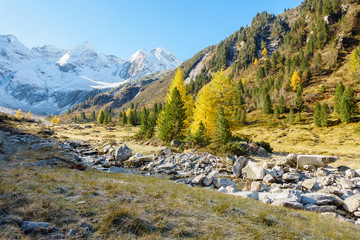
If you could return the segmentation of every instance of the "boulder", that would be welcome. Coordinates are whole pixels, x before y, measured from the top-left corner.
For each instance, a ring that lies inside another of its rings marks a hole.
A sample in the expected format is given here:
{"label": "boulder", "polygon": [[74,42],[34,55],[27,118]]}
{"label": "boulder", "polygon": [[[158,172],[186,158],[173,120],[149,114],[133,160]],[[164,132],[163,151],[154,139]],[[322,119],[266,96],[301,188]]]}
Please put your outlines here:
{"label": "boulder", "polygon": [[265,169],[261,167],[250,161],[249,160],[247,164],[243,169],[242,171],[245,175],[246,173],[246,178],[254,180],[261,180],[264,178],[265,174]]}
{"label": "boulder", "polygon": [[225,160],[225,162],[231,165],[233,165],[235,161],[235,157],[231,155],[226,155]]}
{"label": "boulder", "polygon": [[264,178],[263,179],[264,182],[267,183],[274,183],[275,182],[275,178],[271,175],[270,174],[266,174]]}
{"label": "boulder", "polygon": [[300,179],[300,175],[297,173],[287,173],[283,174],[282,178],[287,181],[295,181]]}
{"label": "boulder", "polygon": [[159,166],[158,165],[158,169],[171,169],[175,167],[175,165],[171,163],[165,163],[167,164],[163,164]]}
{"label": "boulder", "polygon": [[274,200],[278,201],[293,202],[300,202],[302,197],[301,196],[301,191],[287,189],[287,190],[284,191],[280,193],[276,194]]}
{"label": "boulder", "polygon": [[230,194],[233,195],[238,196],[244,198],[249,198],[257,200],[259,200],[259,196],[258,192],[240,191],[242,192],[235,192]]}
{"label": "boulder", "polygon": [[356,195],[351,196],[345,199],[343,206],[345,210],[349,212],[353,212],[357,211],[360,206],[360,194],[356,194]]}
{"label": "boulder", "polygon": [[284,169],[283,168],[279,166],[275,166],[273,169],[276,173],[278,177],[282,177],[284,173]]}
{"label": "boulder", "polygon": [[132,157],[128,160],[126,162],[127,165],[133,167],[141,167],[146,164],[152,161],[150,157],[142,156],[140,157]]}
{"label": "boulder", "polygon": [[355,178],[356,176],[357,175],[355,170],[353,169],[349,169],[345,171],[345,177],[349,179]]}
{"label": "boulder", "polygon": [[35,151],[37,151],[47,149],[53,149],[56,145],[56,143],[54,142],[47,142],[43,143],[39,143],[31,145],[31,147],[30,148]]}
{"label": "boulder", "polygon": [[304,208],[306,210],[316,212],[331,212],[335,213],[336,211],[336,206],[330,205],[323,205],[319,206],[312,204],[307,204],[309,205],[305,205]]}
{"label": "boulder", "polygon": [[245,157],[241,156],[242,157],[237,158],[234,165],[233,165],[232,169],[234,174],[238,177],[240,177],[242,173],[242,167],[243,169],[245,162],[246,164],[246,160]]}
{"label": "boulder", "polygon": [[183,143],[182,142],[175,139],[174,138],[171,142],[171,147],[176,148],[181,147],[179,146]]}
{"label": "boulder", "polygon": [[284,200],[280,201],[281,200],[278,200],[274,201],[271,205],[277,206],[290,208],[295,209],[303,209],[303,204],[302,204],[298,202],[288,201]]}
{"label": "boulder", "polygon": [[235,193],[236,192],[235,185],[230,185],[226,187],[227,194],[228,193]]}
{"label": "boulder", "polygon": [[234,183],[230,180],[226,178],[222,178],[214,180],[214,183],[215,187],[219,188],[223,186],[224,187],[226,187],[231,185],[235,186],[235,183]]}
{"label": "boulder", "polygon": [[296,167],[297,165],[297,155],[293,153],[289,154],[288,154],[285,159],[285,164],[290,166],[291,167]]}
{"label": "boulder", "polygon": [[206,175],[202,174],[197,176],[192,180],[192,183],[197,184],[201,184],[205,177],[205,176]]}
{"label": "boulder", "polygon": [[123,173],[128,174],[131,172],[127,169],[114,166],[111,166],[108,171],[110,173]]}
{"label": "boulder", "polygon": [[258,182],[254,181],[251,183],[250,191],[252,192],[256,192],[260,191],[261,183],[262,182]]}
{"label": "boulder", "polygon": [[314,179],[305,179],[302,183],[302,187],[306,188],[308,190],[312,190],[314,186],[316,183],[316,179],[312,178]]}
{"label": "boulder", "polygon": [[120,161],[121,162],[126,160],[131,157],[132,153],[132,150],[128,147],[126,145],[122,145],[118,147],[115,152],[115,159],[116,161]]}
{"label": "boulder", "polygon": [[23,221],[21,225],[21,230],[25,232],[25,233],[29,233],[50,227],[51,223],[43,222],[37,222],[27,221]]}
{"label": "boulder", "polygon": [[298,168],[303,169],[304,169],[304,165],[312,165],[316,167],[322,167],[327,165],[327,164],[335,162],[337,159],[338,161],[338,157],[321,155],[298,155],[297,158],[297,164]]}
{"label": "boulder", "polygon": [[307,204],[311,204],[322,205],[331,203],[335,200],[334,199],[330,194],[322,193],[307,193],[301,195],[301,201],[304,205]]}

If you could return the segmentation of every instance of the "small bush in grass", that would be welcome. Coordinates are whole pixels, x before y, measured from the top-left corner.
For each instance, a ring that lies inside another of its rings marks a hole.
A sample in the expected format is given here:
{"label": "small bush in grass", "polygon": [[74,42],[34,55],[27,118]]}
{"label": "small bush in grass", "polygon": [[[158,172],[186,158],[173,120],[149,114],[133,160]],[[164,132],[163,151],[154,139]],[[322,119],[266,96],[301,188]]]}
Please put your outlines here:
{"label": "small bush in grass", "polygon": [[273,149],[270,144],[270,143],[263,141],[259,142],[257,142],[257,145],[264,148],[267,152],[272,153]]}

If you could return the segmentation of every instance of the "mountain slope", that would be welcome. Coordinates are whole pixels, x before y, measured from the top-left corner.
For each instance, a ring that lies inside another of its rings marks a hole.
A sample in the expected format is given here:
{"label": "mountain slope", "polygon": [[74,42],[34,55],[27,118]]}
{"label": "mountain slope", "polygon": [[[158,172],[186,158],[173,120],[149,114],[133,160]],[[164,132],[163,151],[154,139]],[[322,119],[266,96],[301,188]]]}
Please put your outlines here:
{"label": "mountain slope", "polygon": [[[64,49],[53,46],[47,45],[30,49],[25,46],[12,35],[2,35],[0,38],[0,92],[2,97],[0,100],[0,106],[14,109],[21,108],[26,111],[30,110],[35,113],[44,114],[59,113],[97,93],[101,92],[109,88],[116,87],[125,82],[129,81],[133,81],[152,73],[173,68],[177,66],[180,62],[175,56],[166,50],[161,48],[157,48],[150,52],[142,50],[135,54],[127,61],[122,60],[112,55],[106,55],[101,53],[97,53],[88,41],[73,48]],[[147,54],[138,54],[142,52]]]}

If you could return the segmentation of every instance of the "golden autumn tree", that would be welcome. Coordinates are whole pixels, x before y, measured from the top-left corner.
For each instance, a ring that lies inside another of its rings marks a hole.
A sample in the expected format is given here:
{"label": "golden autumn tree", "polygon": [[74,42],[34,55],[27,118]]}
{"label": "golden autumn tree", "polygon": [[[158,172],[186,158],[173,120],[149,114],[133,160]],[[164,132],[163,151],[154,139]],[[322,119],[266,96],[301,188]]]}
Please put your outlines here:
{"label": "golden autumn tree", "polygon": [[215,122],[217,114],[218,107],[220,106],[224,109],[224,113],[226,117],[230,123],[230,127],[233,127],[235,125],[235,121],[233,120],[235,100],[234,87],[230,79],[226,77],[224,71],[219,72],[214,74],[212,81],[206,85],[200,90],[196,101],[194,115],[194,120],[191,125],[191,132],[194,133],[198,130],[201,121],[205,127],[207,131],[207,135],[211,137],[214,133],[215,127]]}
{"label": "golden autumn tree", "polygon": [[262,52],[262,56],[264,57],[268,57],[268,51],[266,47],[265,46]]}
{"label": "golden autumn tree", "polygon": [[291,88],[295,91],[297,88],[300,82],[302,82],[302,81],[297,71],[295,71],[291,79],[291,85],[290,83]]}
{"label": "golden autumn tree", "polygon": [[130,108],[129,107],[125,113],[127,118],[128,117],[129,117],[131,113],[132,109]]}
{"label": "golden autumn tree", "polygon": [[28,120],[31,120],[32,119],[32,115],[31,111],[29,111],[26,116],[27,121]]}
{"label": "golden autumn tree", "polygon": [[24,118],[24,115],[21,109],[18,109],[18,110],[15,115],[15,118],[19,120]]}
{"label": "golden autumn tree", "polygon": [[50,122],[55,124],[59,124],[61,120],[59,116],[54,116],[50,121]]}
{"label": "golden autumn tree", "polygon": [[254,64],[254,65],[258,65],[259,63],[258,59],[256,58],[255,57]]}
{"label": "golden autumn tree", "polygon": [[349,64],[350,71],[353,75],[355,79],[359,80],[360,78],[360,47],[359,47],[355,49],[351,55],[350,60],[350,66]]}
{"label": "golden autumn tree", "polygon": [[[169,87],[168,92],[166,98],[166,103],[164,104],[168,104],[171,101],[172,93],[175,88],[179,91],[181,98],[181,99],[184,103],[184,107],[186,115],[186,118],[184,122],[184,125],[186,128],[189,127],[191,121],[193,116],[194,104],[192,96],[188,91],[186,86],[184,82],[184,79],[183,74],[180,68],[177,68],[175,75]],[[163,112],[162,112],[159,117],[159,122],[161,122],[163,118]]]}

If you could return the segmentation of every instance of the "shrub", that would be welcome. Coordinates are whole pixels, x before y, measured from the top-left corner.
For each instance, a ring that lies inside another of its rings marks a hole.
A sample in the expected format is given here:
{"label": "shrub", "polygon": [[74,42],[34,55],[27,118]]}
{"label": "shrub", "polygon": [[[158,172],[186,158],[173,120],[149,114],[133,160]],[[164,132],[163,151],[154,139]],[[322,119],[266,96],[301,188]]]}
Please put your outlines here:
{"label": "shrub", "polygon": [[264,148],[267,152],[272,153],[273,149],[270,144],[270,143],[263,141],[259,142],[257,142],[257,145]]}

